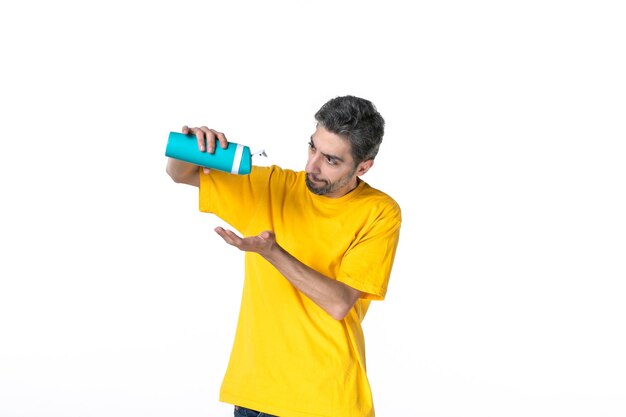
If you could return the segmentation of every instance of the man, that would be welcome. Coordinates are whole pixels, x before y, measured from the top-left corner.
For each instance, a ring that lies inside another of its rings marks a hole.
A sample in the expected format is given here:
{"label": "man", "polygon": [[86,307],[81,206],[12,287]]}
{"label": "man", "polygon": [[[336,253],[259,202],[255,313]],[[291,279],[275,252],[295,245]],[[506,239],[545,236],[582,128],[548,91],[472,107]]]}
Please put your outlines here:
{"label": "man", "polygon": [[[326,417],[374,417],[372,396],[366,372],[364,339],[361,324],[371,301],[384,299],[398,241],[401,219],[400,208],[391,197],[371,187],[359,178],[371,168],[383,138],[384,120],[370,101],[352,96],[332,98],[314,115],[318,125],[310,140],[305,172],[296,172],[275,167],[254,167],[249,175],[236,175],[205,169],[173,159],[168,159],[167,172],[175,182],[199,186],[199,210],[217,215],[236,229],[241,235],[219,227],[214,230],[229,244],[245,252],[245,277],[238,325],[229,363],[220,392],[220,400],[235,405],[235,416]],[[196,136],[200,151],[213,152],[218,141],[223,148],[228,144],[225,134],[206,127],[192,128],[185,126],[181,132]]]}

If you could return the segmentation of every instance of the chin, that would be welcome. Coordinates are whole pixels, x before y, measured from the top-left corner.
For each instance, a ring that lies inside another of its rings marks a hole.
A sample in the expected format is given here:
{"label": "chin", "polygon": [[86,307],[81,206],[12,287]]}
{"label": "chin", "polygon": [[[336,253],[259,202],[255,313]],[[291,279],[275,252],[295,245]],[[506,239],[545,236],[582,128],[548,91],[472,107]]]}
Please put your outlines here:
{"label": "chin", "polygon": [[305,180],[306,185],[310,192],[317,195],[323,195],[327,194],[329,190],[327,185],[325,185],[321,187],[315,187],[309,177],[307,176]]}

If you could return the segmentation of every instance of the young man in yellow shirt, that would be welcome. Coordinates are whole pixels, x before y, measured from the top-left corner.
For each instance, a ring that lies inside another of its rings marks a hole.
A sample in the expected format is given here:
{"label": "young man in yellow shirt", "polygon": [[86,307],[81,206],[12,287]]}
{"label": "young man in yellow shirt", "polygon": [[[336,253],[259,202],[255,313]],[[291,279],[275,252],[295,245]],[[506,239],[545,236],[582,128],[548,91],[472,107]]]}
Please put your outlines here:
{"label": "young man in yellow shirt", "polygon": [[[328,100],[315,115],[317,126],[310,139],[307,164],[304,171],[297,172],[276,167],[253,167],[250,175],[237,175],[205,169],[174,159],[168,159],[167,172],[174,181],[199,187],[199,206],[201,211],[216,214],[240,233],[218,227],[214,230],[229,244],[245,252],[245,273],[242,299],[236,334],[228,366],[220,392],[220,400],[235,405],[235,417],[264,416],[297,417],[374,417],[373,400],[366,372],[364,339],[361,324],[371,300],[382,300],[385,296],[399,237],[401,214],[398,204],[388,195],[371,187],[359,178],[371,168],[384,135],[384,120],[370,101],[351,95]],[[214,152],[216,146],[227,146],[227,137],[222,133],[206,127],[191,128],[184,126],[181,132],[196,136],[201,152]]]}

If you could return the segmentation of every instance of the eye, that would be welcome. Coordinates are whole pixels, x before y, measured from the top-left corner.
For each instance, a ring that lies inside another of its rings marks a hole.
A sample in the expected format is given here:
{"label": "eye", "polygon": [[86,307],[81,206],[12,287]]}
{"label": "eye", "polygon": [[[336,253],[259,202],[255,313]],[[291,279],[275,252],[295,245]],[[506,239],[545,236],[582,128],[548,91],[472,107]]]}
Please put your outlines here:
{"label": "eye", "polygon": [[337,164],[336,160],[334,158],[330,157],[326,156],[328,157],[325,157],[326,162],[330,165],[333,166]]}
{"label": "eye", "polygon": [[315,150],[315,147],[311,141],[309,142],[308,143],[309,149],[311,150]]}

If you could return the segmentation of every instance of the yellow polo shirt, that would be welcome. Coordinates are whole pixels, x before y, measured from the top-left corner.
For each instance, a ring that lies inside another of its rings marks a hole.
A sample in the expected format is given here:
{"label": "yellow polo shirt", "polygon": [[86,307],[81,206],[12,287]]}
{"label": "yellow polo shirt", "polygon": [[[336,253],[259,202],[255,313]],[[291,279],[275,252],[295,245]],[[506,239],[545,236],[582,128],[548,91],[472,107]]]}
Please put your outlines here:
{"label": "yellow polo shirt", "polygon": [[305,186],[305,173],[273,167],[253,167],[251,175],[232,175],[213,170],[208,174],[200,173],[199,209],[203,212],[213,213],[228,223],[243,236],[254,236],[265,230],[273,230],[279,245],[303,263],[332,279],[336,279],[363,292],[362,297],[343,320],[336,320],[294,287],[268,262],[256,253],[246,253],[243,292],[237,328],[229,363],[220,392],[220,400],[282,417],[374,417],[373,400],[366,372],[364,339],[361,324],[371,301],[384,299],[398,241],[401,219],[400,208],[392,198],[361,181],[355,190],[340,198],[330,198],[313,194]]}

